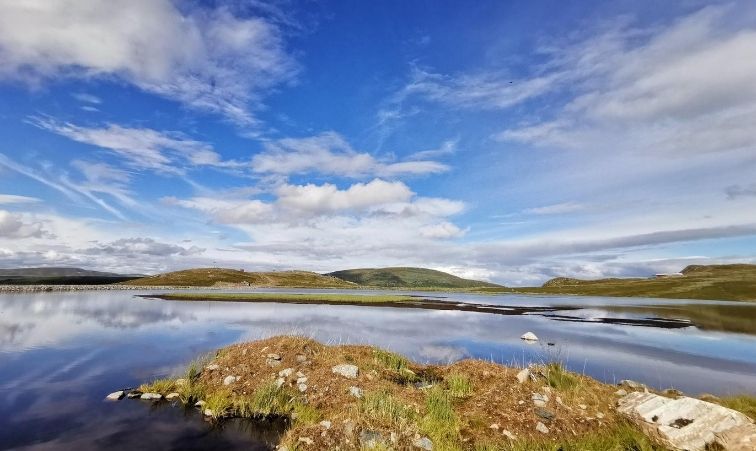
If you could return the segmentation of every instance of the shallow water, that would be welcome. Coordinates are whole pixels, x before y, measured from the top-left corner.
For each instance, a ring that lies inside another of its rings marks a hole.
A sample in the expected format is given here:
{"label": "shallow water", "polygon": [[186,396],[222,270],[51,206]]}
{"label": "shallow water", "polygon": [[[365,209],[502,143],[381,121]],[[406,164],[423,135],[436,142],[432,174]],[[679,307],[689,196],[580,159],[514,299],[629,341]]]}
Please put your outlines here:
{"label": "shallow water", "polygon": [[[523,307],[565,307],[546,317],[540,312],[512,315],[472,312],[336,306],[164,301],[135,297],[135,292],[0,294],[0,448],[49,449],[237,449],[267,449],[277,432],[242,422],[228,423],[221,430],[203,421],[195,412],[164,404],[154,406],[140,401],[102,402],[106,393],[155,378],[176,374],[194,357],[230,343],[281,334],[300,333],[329,343],[365,343],[383,346],[422,362],[448,362],[471,356],[519,366],[530,361],[561,360],[571,369],[610,383],[631,378],[658,388],[674,387],[693,394],[704,392],[717,394],[756,393],[756,304],[670,300],[518,296],[486,296],[432,293],[455,301]],[[652,317],[687,319],[698,326],[671,329],[598,322],[605,318],[637,320]],[[528,330],[542,338],[540,344],[529,345],[518,338]]]}

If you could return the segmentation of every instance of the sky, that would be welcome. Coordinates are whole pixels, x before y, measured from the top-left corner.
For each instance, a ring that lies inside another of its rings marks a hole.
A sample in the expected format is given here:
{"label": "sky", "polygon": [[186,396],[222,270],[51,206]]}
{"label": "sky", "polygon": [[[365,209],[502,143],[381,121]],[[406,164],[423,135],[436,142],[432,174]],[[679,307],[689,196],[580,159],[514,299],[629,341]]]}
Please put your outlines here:
{"label": "sky", "polygon": [[356,267],[421,266],[511,285],[534,285],[556,276],[595,278],[675,272],[690,264],[756,262],[756,6],[750,1],[456,1],[398,1],[0,0],[0,267],[71,266],[127,273],[152,273],[202,266],[271,270],[301,269],[323,272]]}

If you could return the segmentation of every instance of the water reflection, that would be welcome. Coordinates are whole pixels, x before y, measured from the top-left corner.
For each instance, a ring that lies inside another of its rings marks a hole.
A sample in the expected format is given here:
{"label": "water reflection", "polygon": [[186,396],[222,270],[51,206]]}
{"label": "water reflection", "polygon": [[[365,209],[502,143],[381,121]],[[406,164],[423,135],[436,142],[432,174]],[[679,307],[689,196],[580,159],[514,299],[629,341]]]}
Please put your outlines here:
{"label": "water reflection", "polygon": [[[673,386],[689,393],[756,393],[756,339],[752,322],[756,315],[756,305],[717,303],[687,307],[685,302],[644,300],[619,304],[616,299],[586,298],[587,308],[565,312],[589,322],[558,322],[538,315],[508,316],[456,311],[409,310],[366,307],[164,301],[138,298],[131,292],[0,294],[0,447],[80,448],[183,449],[215,447],[264,449],[269,438],[232,425],[220,432],[180,409],[148,410],[138,402],[104,403],[101,398],[113,389],[178,372],[193,357],[229,343],[287,333],[304,334],[329,343],[368,343],[386,347],[422,362],[446,362],[472,356],[511,364],[552,359],[563,360],[570,368],[609,382],[629,377],[659,388]],[[589,320],[609,315],[630,319],[651,316],[686,317],[701,326],[681,329],[663,329],[600,323]],[[507,305],[520,303],[534,306],[575,305],[575,298],[453,295],[454,300]],[[556,346],[529,345],[518,339],[527,330]]]}

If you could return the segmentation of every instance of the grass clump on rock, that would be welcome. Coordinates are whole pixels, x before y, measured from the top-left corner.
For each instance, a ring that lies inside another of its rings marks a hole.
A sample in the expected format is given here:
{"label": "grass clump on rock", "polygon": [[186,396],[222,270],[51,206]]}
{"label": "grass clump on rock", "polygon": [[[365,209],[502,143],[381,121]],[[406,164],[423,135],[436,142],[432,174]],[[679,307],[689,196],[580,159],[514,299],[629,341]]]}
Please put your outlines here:
{"label": "grass clump on rock", "polygon": [[[625,446],[636,438],[636,431],[622,422],[614,406],[616,388],[556,367],[540,366],[534,380],[518,383],[516,369],[478,360],[465,360],[449,365],[419,365],[400,355],[367,346],[328,346],[306,338],[284,336],[230,346],[217,353],[213,360],[194,364],[180,381],[161,381],[150,387],[156,391],[175,389],[187,405],[193,406],[199,402],[201,411],[209,418],[218,421],[226,417],[264,419],[273,417],[288,420],[280,443],[291,449],[426,449],[430,445],[435,450],[553,450],[591,449],[645,450],[654,448]],[[533,396],[536,392],[549,398],[540,406],[534,405]],[[340,372],[333,369],[353,365],[357,367],[357,372]],[[548,429],[547,435],[535,428],[542,421]]]}

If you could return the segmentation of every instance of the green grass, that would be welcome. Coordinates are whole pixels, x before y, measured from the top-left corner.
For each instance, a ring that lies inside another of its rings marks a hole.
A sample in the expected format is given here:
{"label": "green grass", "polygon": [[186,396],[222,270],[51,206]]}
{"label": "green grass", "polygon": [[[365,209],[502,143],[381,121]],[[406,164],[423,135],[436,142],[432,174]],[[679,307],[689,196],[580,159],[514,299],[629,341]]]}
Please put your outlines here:
{"label": "green grass", "polygon": [[359,402],[358,407],[360,415],[371,424],[386,426],[402,430],[415,421],[415,412],[401,401],[386,391],[368,392]]}
{"label": "green grass", "polygon": [[182,286],[205,287],[227,284],[236,284],[245,283],[252,286],[275,287],[324,288],[353,288],[355,285],[338,278],[307,271],[252,272],[240,270],[220,268],[196,268],[134,279],[122,283],[126,285],[147,286]]}
{"label": "green grass", "polygon": [[229,415],[233,410],[233,403],[231,395],[227,390],[219,390],[208,394],[204,399],[205,403],[203,410],[209,409],[212,413],[211,418],[217,420]]}
{"label": "green grass", "polygon": [[328,303],[362,304],[418,301],[420,298],[402,295],[358,295],[331,293],[304,294],[300,293],[293,294],[283,293],[193,293],[183,292],[181,293],[170,293],[158,296],[162,299],[194,301],[210,301],[214,300],[221,301],[254,302]]}
{"label": "green grass", "polygon": [[756,301],[756,265],[742,264],[729,265],[689,266],[682,270],[682,277],[658,278],[650,278],[585,280],[566,278],[558,278],[550,280],[540,287],[529,287],[506,289],[481,289],[490,292],[501,291],[540,294],[566,294],[590,296],[647,297],[686,299],[719,300]]}
{"label": "green grass", "polygon": [[580,381],[577,376],[567,371],[560,363],[553,362],[546,365],[546,375],[548,384],[555,389],[562,391],[568,391],[577,387]]}
{"label": "green grass", "polygon": [[172,392],[176,389],[175,381],[173,379],[164,378],[160,379],[157,379],[148,384],[144,384],[140,386],[140,390],[144,392],[148,392],[157,393],[165,395]]}
{"label": "green grass", "polygon": [[454,373],[445,378],[448,389],[450,395],[455,398],[464,398],[470,396],[473,390],[473,385],[469,378],[465,375],[457,373]]}
{"label": "green grass", "polygon": [[457,450],[461,448],[460,443],[458,421],[454,410],[450,393],[446,392],[437,386],[426,392],[425,409],[425,415],[420,422],[420,427],[423,433],[430,438],[434,445],[434,450],[445,451]]}
{"label": "green grass", "polygon": [[366,286],[394,288],[466,288],[489,287],[500,287],[500,285],[475,280],[465,279],[443,272],[424,268],[402,267],[393,267],[389,268],[379,268],[351,269],[333,272],[327,275],[336,277],[355,284]]}
{"label": "green grass", "polygon": [[390,352],[380,349],[374,349],[374,355],[375,359],[384,367],[387,369],[395,371],[403,371],[409,368],[409,361],[404,357],[398,354]]}
{"label": "green grass", "polygon": [[539,439],[520,440],[507,444],[476,444],[475,451],[662,451],[666,449],[656,444],[633,426],[623,423],[610,430],[606,430],[574,439],[553,441],[548,439],[537,440]]}
{"label": "green grass", "polygon": [[756,396],[742,395],[738,396],[733,396],[721,398],[720,404],[724,406],[741,412],[750,417],[751,419],[756,420]]}

